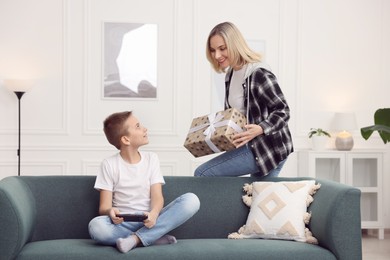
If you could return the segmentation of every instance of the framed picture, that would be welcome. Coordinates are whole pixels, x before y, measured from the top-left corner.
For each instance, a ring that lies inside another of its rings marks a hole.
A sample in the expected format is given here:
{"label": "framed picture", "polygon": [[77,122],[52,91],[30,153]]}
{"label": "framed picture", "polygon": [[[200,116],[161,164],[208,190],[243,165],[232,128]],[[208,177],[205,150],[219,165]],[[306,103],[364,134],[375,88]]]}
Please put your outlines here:
{"label": "framed picture", "polygon": [[103,94],[104,98],[142,98],[153,99],[157,98],[157,59],[158,37],[158,29],[156,24],[128,23],[104,22],[103,25],[103,83]]}

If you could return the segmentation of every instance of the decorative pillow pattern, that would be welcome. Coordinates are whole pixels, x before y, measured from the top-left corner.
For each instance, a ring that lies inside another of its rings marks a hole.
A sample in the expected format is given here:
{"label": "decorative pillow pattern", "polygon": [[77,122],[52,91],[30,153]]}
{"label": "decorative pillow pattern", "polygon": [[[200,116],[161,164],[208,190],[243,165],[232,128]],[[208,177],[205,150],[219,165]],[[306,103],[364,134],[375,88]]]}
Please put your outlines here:
{"label": "decorative pillow pattern", "polygon": [[228,238],[238,239],[243,238],[258,238],[275,239],[292,240],[309,243],[318,244],[317,239],[313,237],[310,231],[305,225],[309,223],[311,215],[307,212],[307,208],[313,200],[312,196],[320,188],[320,184],[316,185],[314,180],[292,182],[255,182],[251,184],[245,184],[244,189],[248,195],[243,196],[243,201],[250,209],[246,224],[236,232],[229,235]]}

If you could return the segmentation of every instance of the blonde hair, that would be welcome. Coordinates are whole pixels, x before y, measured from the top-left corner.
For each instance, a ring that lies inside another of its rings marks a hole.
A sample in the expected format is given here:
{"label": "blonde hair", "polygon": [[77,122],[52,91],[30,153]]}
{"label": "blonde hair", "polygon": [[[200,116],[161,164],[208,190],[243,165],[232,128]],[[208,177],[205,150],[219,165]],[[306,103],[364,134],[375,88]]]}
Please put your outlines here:
{"label": "blonde hair", "polygon": [[217,61],[213,56],[211,52],[210,41],[212,37],[218,35],[222,37],[225,43],[228,53],[230,63],[230,67],[242,66],[247,63],[261,62],[261,55],[250,49],[241,33],[238,29],[233,23],[228,22],[224,22],[215,26],[211,31],[209,35],[207,40],[206,53],[207,58],[216,72],[220,73],[225,72],[223,68],[222,69]]}

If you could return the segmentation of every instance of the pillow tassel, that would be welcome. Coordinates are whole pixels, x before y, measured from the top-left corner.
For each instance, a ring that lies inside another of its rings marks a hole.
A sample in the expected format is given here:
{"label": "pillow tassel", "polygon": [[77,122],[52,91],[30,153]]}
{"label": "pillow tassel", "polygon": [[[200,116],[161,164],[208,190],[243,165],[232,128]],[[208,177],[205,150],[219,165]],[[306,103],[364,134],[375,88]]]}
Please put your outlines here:
{"label": "pillow tassel", "polygon": [[242,234],[244,233],[246,225],[244,225],[240,228],[239,228],[238,232],[231,233],[228,235],[228,239],[242,239],[245,237]]}
{"label": "pillow tassel", "polygon": [[312,196],[311,195],[307,195],[306,202],[306,207],[310,207],[309,206],[314,200]]}
{"label": "pillow tassel", "polygon": [[318,244],[318,240],[313,236],[312,237],[312,232],[307,228],[305,228],[305,230],[306,242],[312,244]]}
{"label": "pillow tassel", "polygon": [[309,192],[310,195],[313,195],[320,189],[321,185],[320,183],[314,185],[313,186]]}
{"label": "pillow tassel", "polygon": [[311,217],[311,213],[305,212],[304,217],[304,222],[307,226],[309,224]]}
{"label": "pillow tassel", "polygon": [[238,233],[240,234],[244,233],[246,226],[247,225],[243,225],[243,226],[239,228]]}
{"label": "pillow tassel", "polygon": [[251,184],[245,183],[243,187],[243,189],[247,194],[248,195],[252,195],[253,185]]}
{"label": "pillow tassel", "polygon": [[242,196],[242,199],[245,205],[249,207],[251,206],[252,202],[252,196],[251,196],[246,195]]}
{"label": "pillow tassel", "polygon": [[228,235],[228,239],[243,239],[242,235],[236,232],[235,232],[233,233],[232,233]]}

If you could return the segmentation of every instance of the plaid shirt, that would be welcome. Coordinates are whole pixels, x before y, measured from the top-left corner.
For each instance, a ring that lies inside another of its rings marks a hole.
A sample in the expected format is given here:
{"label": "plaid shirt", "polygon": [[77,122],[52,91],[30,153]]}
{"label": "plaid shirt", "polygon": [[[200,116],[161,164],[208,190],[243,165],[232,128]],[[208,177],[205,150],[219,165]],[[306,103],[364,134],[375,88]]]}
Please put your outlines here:
{"label": "plaid shirt", "polygon": [[[263,128],[264,134],[258,136],[249,142],[249,146],[254,154],[259,170],[259,175],[264,176],[270,171],[277,167],[282,160],[286,159],[289,154],[293,152],[293,147],[292,138],[288,126],[288,121],[290,117],[290,111],[289,107],[273,73],[261,67],[256,67],[245,79],[243,84],[245,101],[244,99],[244,105],[247,112],[247,119],[249,124],[258,124]],[[232,75],[232,69],[226,73],[225,88],[225,109],[231,108],[228,101],[230,83]],[[249,84],[249,94],[247,87]]]}

